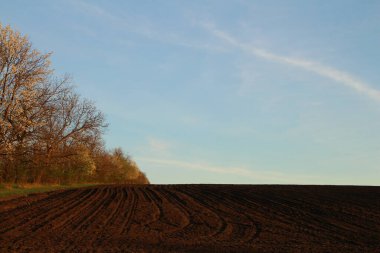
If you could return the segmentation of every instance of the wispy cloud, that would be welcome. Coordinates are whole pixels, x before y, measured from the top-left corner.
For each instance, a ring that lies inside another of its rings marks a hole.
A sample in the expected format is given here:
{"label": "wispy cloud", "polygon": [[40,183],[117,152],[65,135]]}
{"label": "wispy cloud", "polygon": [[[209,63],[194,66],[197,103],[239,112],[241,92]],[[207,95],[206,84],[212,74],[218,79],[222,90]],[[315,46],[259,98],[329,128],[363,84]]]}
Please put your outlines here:
{"label": "wispy cloud", "polygon": [[210,51],[225,51],[223,47],[208,43],[200,40],[196,40],[186,37],[184,33],[169,31],[167,27],[164,29],[160,29],[156,24],[145,17],[139,17],[135,15],[122,16],[114,14],[114,13],[93,3],[78,0],[68,2],[84,14],[92,16],[102,20],[108,23],[110,29],[114,29],[125,32],[128,31],[151,40],[154,40],[163,43],[177,46]]}
{"label": "wispy cloud", "polygon": [[316,178],[312,176],[308,176],[296,175],[297,176],[287,175],[279,172],[271,171],[253,171],[244,167],[238,167],[215,166],[207,164],[192,162],[181,161],[172,159],[160,159],[141,157],[137,157],[136,160],[152,165],[161,166],[174,167],[178,169],[184,169],[201,171],[205,171],[213,173],[234,175],[243,177],[255,180],[262,180],[266,182],[280,182],[285,183],[306,182],[312,182]]}
{"label": "wispy cloud", "polygon": [[159,139],[153,137],[149,137],[148,140],[148,146],[151,151],[155,153],[164,153],[169,152],[169,151],[173,146],[174,144],[170,142],[165,140]]}
{"label": "wispy cloud", "polygon": [[[140,158],[139,160],[150,163],[157,164],[155,165],[174,166],[180,168],[195,170],[201,170],[215,173],[228,174],[232,174],[242,176],[247,176],[252,178],[256,178],[259,176],[261,179],[263,175],[259,175],[247,169],[239,167],[230,167],[212,166],[212,165],[189,162],[167,159]],[[276,173],[265,172],[268,174],[266,178],[268,177],[272,178],[275,177],[280,178],[282,174]]]}
{"label": "wispy cloud", "polygon": [[98,16],[106,16],[111,17],[105,10],[98,6],[94,4],[91,4],[87,2],[78,0],[73,0],[75,1],[69,1],[69,2],[77,7],[86,11],[90,13],[94,14]]}
{"label": "wispy cloud", "polygon": [[247,44],[240,41],[236,38],[226,32],[219,29],[213,25],[208,23],[206,24],[202,24],[207,30],[220,39],[239,49],[251,54],[255,56],[266,60],[280,63],[295,66],[315,73],[319,75],[330,79],[345,86],[374,100],[380,103],[380,90],[373,88],[366,83],[353,76],[349,73],[335,69],[335,68],[323,65],[319,63],[307,60],[288,57],[283,56],[279,55],[273,53]]}

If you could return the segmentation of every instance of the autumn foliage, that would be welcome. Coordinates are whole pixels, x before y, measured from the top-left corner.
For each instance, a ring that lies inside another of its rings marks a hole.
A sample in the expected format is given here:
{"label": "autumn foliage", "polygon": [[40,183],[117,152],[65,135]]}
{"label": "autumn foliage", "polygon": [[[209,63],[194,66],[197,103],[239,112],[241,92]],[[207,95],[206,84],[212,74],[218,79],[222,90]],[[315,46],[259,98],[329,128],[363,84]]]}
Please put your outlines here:
{"label": "autumn foliage", "polygon": [[70,84],[69,76],[56,77],[50,65],[50,53],[44,54],[33,48],[27,37],[0,23],[0,182],[29,183],[67,183],[90,182],[123,183],[127,182],[148,183],[147,179],[134,162],[119,149],[110,152],[105,150],[102,139],[102,135],[107,125],[103,113],[98,110],[94,103],[78,95]]}

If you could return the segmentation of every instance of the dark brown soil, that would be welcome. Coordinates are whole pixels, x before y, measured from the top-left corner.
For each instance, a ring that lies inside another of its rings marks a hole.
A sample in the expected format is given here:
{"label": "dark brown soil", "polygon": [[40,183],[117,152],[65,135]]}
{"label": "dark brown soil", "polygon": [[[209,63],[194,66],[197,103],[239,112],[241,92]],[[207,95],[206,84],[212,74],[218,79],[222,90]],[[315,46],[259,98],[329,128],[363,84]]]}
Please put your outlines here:
{"label": "dark brown soil", "polygon": [[380,252],[380,187],[325,186],[239,185],[143,185],[139,186],[105,186],[70,190],[41,194],[0,202],[0,252]]}

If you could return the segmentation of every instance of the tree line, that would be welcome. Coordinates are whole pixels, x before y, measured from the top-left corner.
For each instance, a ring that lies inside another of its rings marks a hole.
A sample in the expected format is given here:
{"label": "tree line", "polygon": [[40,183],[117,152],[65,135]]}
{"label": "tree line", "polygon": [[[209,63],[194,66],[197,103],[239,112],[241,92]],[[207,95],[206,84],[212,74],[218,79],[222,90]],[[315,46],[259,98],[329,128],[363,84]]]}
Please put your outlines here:
{"label": "tree line", "polygon": [[131,182],[142,183],[148,183],[147,178],[139,169],[135,162],[119,148],[111,151],[105,149],[102,136],[107,126],[103,113],[97,109],[94,103],[76,93],[71,84],[68,76],[59,77],[55,76],[50,61],[51,53],[42,53],[33,47],[27,36],[21,34],[8,26],[3,26],[0,22],[0,182],[25,183],[67,183],[90,182],[119,183]]}

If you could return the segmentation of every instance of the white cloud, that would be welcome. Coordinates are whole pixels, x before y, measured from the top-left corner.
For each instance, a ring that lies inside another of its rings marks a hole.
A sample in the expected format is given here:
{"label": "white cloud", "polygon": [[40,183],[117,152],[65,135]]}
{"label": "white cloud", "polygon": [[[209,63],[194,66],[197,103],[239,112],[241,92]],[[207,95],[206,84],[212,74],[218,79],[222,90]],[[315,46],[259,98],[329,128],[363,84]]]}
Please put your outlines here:
{"label": "white cloud", "polygon": [[[202,41],[196,41],[185,36],[185,34],[180,32],[171,32],[168,28],[162,29],[158,27],[156,23],[144,17],[133,15],[123,16],[119,16],[93,3],[86,2],[78,0],[68,2],[83,13],[101,19],[109,24],[109,29],[115,29],[122,34],[127,31],[137,34],[148,39],[157,41],[162,43],[195,49],[220,52],[225,50],[223,47],[217,46],[211,43],[206,43]],[[129,43],[131,41],[125,41]]]}
{"label": "white cloud", "polygon": [[358,93],[363,94],[372,99],[380,103],[380,90],[373,88],[369,85],[348,73],[328,66],[323,65],[319,63],[302,59],[287,57],[275,54],[262,49],[251,46],[239,41],[239,40],[227,33],[214,27],[213,25],[209,24],[203,24],[203,28],[204,27],[214,35],[224,41],[239,49],[266,60],[281,63],[298,67],[315,73],[319,75],[330,79],[345,86],[350,88]]}
{"label": "white cloud", "polygon": [[180,118],[180,121],[184,124],[188,126],[196,126],[200,124],[201,122],[200,118],[196,116],[189,115],[185,115]]}
{"label": "white cloud", "polygon": [[107,12],[99,6],[82,1],[78,0],[74,0],[76,1],[72,1],[68,2],[74,5],[79,8],[80,8],[89,13],[91,13],[98,16],[109,16]]}
{"label": "white cloud", "polygon": [[149,137],[148,140],[148,146],[150,150],[151,151],[155,153],[166,153],[170,151],[173,146],[173,145],[171,142],[164,140],[152,137]]}
{"label": "white cloud", "polygon": [[[230,167],[212,166],[212,165],[189,162],[185,162],[176,160],[168,159],[160,159],[144,158],[140,158],[139,160],[150,163],[156,164],[158,165],[173,166],[181,168],[189,169],[194,170],[203,170],[205,171],[226,174],[232,174],[244,176],[257,176],[256,174],[249,170],[239,167]],[[275,177],[280,175],[275,175],[278,173],[274,173]]]}
{"label": "white cloud", "polygon": [[241,80],[241,84],[237,90],[237,94],[240,96],[246,96],[253,91],[255,87],[258,87],[257,84],[260,83],[260,79],[262,78],[262,74],[261,73],[252,71],[252,66],[248,65],[246,66],[240,66],[239,68],[240,70],[239,77]]}
{"label": "white cloud", "polygon": [[315,177],[311,176],[307,176],[297,175],[296,176],[283,174],[283,173],[272,171],[253,171],[244,167],[235,166],[237,167],[215,166],[201,163],[181,161],[172,159],[160,159],[152,158],[140,157],[135,159],[141,162],[157,166],[173,167],[179,169],[186,169],[191,170],[204,171],[221,174],[227,174],[239,176],[256,180],[260,180],[271,183],[276,182],[287,183],[304,182],[311,182],[311,183],[315,181]]}

